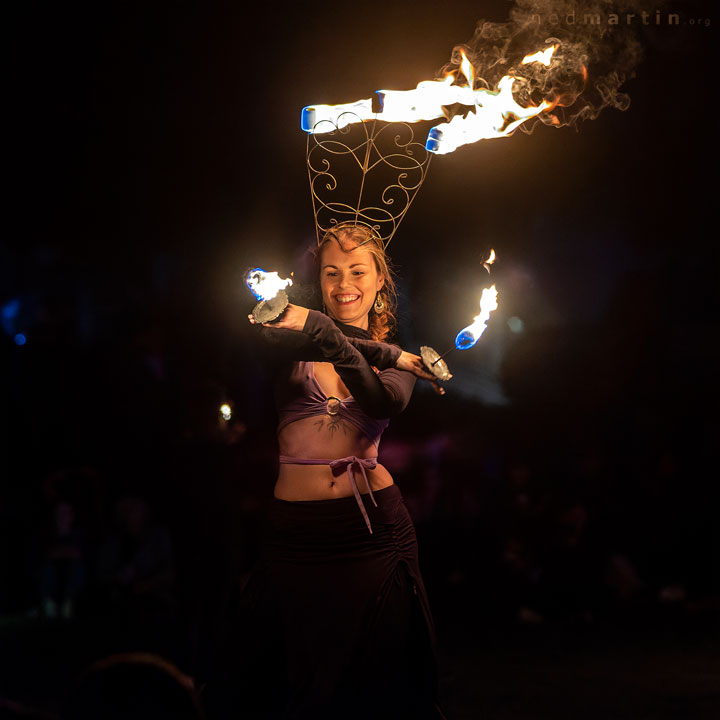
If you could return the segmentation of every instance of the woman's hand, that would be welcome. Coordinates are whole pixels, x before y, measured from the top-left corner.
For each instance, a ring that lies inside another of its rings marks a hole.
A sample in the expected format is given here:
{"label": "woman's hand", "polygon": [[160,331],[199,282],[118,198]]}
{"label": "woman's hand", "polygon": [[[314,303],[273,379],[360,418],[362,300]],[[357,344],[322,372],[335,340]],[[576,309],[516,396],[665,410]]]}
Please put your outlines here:
{"label": "woman's hand", "polygon": [[[282,328],[302,331],[305,325],[309,313],[309,309],[289,303],[278,319],[270,322],[262,323],[263,327]],[[252,324],[257,324],[251,313],[248,317]]]}
{"label": "woman's hand", "polygon": [[396,363],[396,368],[402,370],[410,372],[419,378],[429,380],[433,386],[435,392],[441,395],[445,395],[445,390],[440,385],[437,379],[434,375],[427,371],[420,356],[404,351],[402,351]]}

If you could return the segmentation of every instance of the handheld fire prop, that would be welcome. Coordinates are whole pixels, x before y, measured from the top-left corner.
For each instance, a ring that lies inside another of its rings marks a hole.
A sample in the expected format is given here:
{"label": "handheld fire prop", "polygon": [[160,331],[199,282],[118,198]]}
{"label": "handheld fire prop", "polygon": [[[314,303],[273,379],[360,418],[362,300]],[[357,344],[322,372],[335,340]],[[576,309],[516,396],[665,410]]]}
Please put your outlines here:
{"label": "handheld fire prop", "polygon": [[258,323],[269,322],[278,318],[285,310],[289,301],[285,289],[292,284],[292,278],[282,279],[277,272],[268,272],[258,268],[249,272],[245,283],[259,302],[252,311],[253,320]]}

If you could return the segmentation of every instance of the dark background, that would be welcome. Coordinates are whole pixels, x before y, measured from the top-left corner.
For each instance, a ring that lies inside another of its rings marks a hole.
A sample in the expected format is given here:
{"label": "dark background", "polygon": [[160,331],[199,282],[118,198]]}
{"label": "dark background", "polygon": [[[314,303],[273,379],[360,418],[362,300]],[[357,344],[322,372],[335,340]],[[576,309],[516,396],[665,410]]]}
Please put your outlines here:
{"label": "dark background", "polygon": [[[251,569],[276,467],[271,397],[245,316],[253,304],[242,274],[253,265],[288,273],[302,268],[314,231],[299,116],[303,105],[354,101],[382,87],[408,90],[446,64],[455,45],[469,40],[478,19],[505,20],[509,3],[460,1],[448,9],[427,1],[354,4],[121,3],[25,5],[10,11],[6,90],[8,213],[0,249],[3,383],[0,590],[3,667],[0,695],[52,713],[78,668],[112,651],[141,648],[157,651],[199,680],[206,675],[228,603]],[[411,351],[426,343],[445,350],[476,312],[480,289],[490,283],[480,263],[494,246],[500,307],[478,347],[450,357],[454,378],[442,399],[420,385],[409,408],[387,433],[380,459],[392,470],[416,522],[428,588],[439,628],[443,695],[451,717],[701,717],[715,706],[719,596],[713,494],[718,474],[716,279],[711,42],[711,3],[677,2],[681,26],[636,26],[646,54],[625,86],[633,102],[627,112],[609,110],[575,130],[537,126],[534,132],[475,144],[433,159],[426,181],[390,247],[401,290],[399,342]],[[73,506],[73,538],[84,571],[67,618],[48,612],[43,580],[57,538],[53,517],[59,502]],[[108,548],[136,548],[122,517],[123,498],[140,498],[160,546],[145,571],[164,591],[119,581]],[[233,404],[233,421],[219,421],[220,402]],[[157,615],[136,606],[149,592]]]}

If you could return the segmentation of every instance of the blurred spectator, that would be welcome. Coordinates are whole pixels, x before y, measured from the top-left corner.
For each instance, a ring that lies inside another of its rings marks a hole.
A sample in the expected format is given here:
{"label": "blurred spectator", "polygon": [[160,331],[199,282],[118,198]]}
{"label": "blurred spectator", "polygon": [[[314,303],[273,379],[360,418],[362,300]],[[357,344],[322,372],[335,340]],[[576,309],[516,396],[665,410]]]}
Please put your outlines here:
{"label": "blurred spectator", "polygon": [[140,638],[143,632],[156,633],[172,618],[175,605],[173,593],[175,576],[173,550],[168,529],[152,523],[148,504],[144,499],[137,497],[125,497],[116,504],[115,511],[116,530],[100,549],[98,561],[98,580],[105,586],[113,613],[125,620],[130,630],[136,632]]}
{"label": "blurred spectator", "polygon": [[75,509],[70,501],[60,501],[54,507],[54,525],[39,573],[41,605],[43,614],[47,619],[59,617],[66,621],[75,617],[76,601],[86,582],[86,564],[81,532],[75,528]]}

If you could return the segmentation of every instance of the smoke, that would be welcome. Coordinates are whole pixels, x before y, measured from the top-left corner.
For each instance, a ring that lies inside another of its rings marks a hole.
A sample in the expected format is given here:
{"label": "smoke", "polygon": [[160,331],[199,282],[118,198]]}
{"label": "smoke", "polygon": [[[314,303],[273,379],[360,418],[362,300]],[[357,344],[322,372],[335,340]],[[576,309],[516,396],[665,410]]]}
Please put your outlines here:
{"label": "smoke", "polygon": [[[445,73],[460,67],[462,49],[474,66],[476,75],[475,86],[495,90],[498,81],[507,73],[517,77],[513,87],[514,98],[523,106],[537,105],[543,100],[554,102],[555,108],[536,117],[543,123],[557,127],[573,125],[580,120],[595,119],[605,107],[611,107],[624,111],[630,106],[630,97],[622,89],[627,79],[633,77],[635,68],[642,58],[642,47],[638,37],[638,28],[655,21],[657,9],[664,3],[655,1],[651,15],[639,0],[516,0],[510,12],[510,21],[502,23],[480,21],[470,42],[455,48],[450,62],[440,72]],[[552,45],[558,45],[549,68],[537,62],[522,65],[522,59],[527,55],[543,50]],[[521,128],[529,133],[532,129],[532,122]]]}

